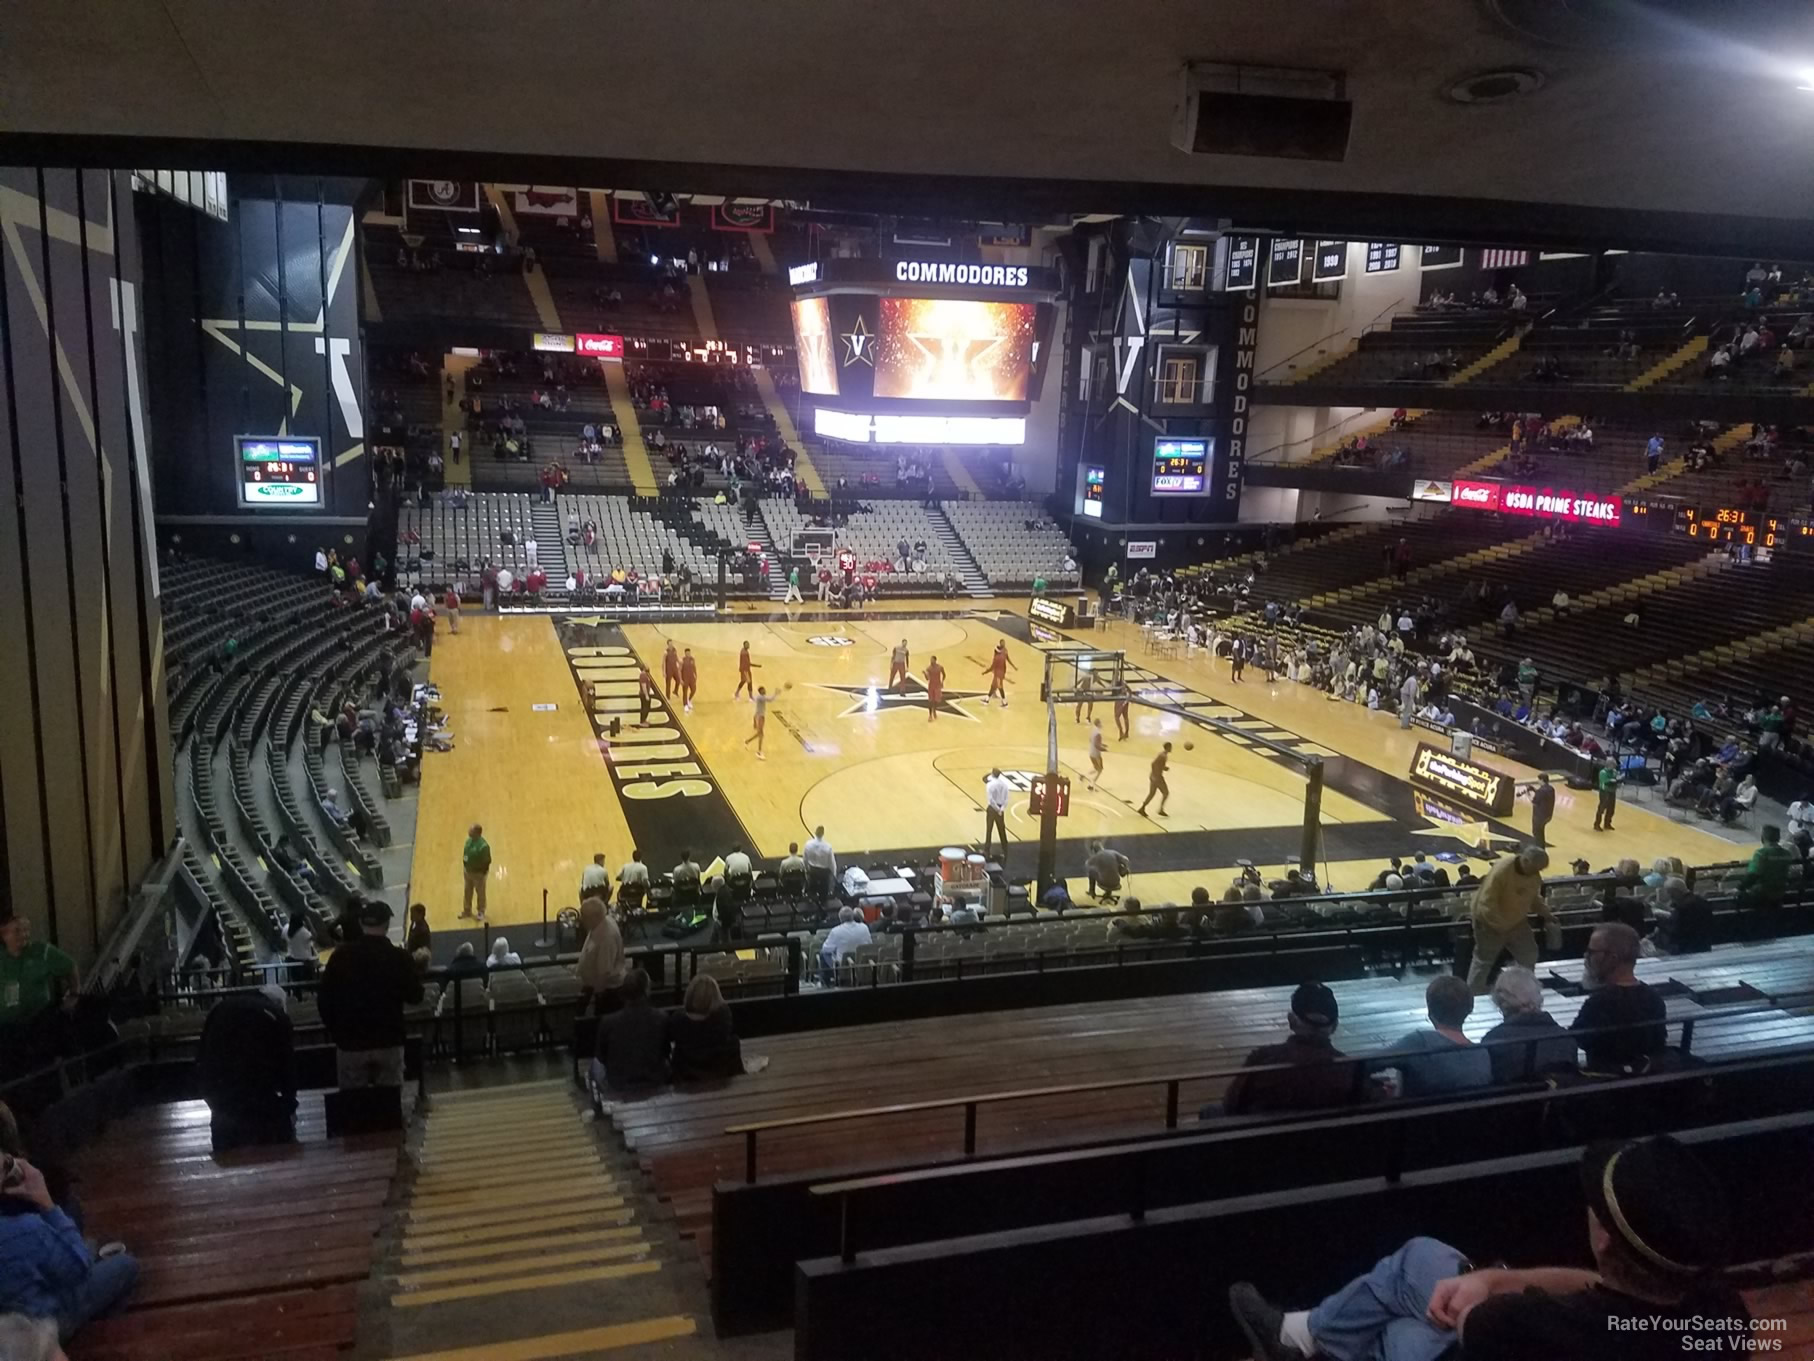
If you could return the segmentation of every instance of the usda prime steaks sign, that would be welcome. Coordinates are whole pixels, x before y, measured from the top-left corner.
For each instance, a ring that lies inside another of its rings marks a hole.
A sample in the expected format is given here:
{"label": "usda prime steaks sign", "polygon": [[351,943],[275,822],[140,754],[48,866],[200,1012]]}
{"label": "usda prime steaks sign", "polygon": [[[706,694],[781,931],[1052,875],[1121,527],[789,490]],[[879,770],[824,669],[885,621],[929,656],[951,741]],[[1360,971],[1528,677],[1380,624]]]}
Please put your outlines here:
{"label": "usda prime steaks sign", "polygon": [[312,437],[239,435],[235,439],[238,468],[240,505],[247,508],[318,509],[323,505],[319,440]]}

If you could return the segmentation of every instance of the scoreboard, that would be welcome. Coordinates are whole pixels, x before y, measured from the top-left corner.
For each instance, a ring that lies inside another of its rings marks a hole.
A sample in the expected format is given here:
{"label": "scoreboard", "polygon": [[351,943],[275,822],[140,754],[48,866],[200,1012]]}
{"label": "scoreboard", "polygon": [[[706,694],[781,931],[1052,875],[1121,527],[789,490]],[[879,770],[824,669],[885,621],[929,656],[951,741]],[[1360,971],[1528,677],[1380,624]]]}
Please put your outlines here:
{"label": "scoreboard", "polygon": [[1667,501],[1636,502],[1629,507],[1643,524],[1655,531],[1672,531],[1713,544],[1735,543],[1752,548],[1778,549],[1814,537],[1814,522],[1801,518],[1783,518],[1747,509],[1728,507],[1702,509]]}
{"label": "scoreboard", "polygon": [[319,509],[323,506],[319,440],[312,437],[269,437],[242,435],[235,438],[238,469],[240,505],[256,509]]}
{"label": "scoreboard", "polygon": [[1192,439],[1156,438],[1154,444],[1154,455],[1151,488],[1154,495],[1200,495],[1207,491],[1209,440],[1200,438]]}

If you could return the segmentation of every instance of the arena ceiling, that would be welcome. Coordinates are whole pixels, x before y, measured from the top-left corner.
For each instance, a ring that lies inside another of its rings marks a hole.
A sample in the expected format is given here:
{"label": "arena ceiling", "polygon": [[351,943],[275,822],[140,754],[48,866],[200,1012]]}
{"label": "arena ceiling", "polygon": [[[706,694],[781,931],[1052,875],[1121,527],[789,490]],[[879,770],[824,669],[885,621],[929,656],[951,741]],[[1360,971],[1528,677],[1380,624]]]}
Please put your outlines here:
{"label": "arena ceiling", "polygon": [[[1260,224],[1446,229],[1478,240],[1596,239],[1600,245],[1640,232],[1637,215],[1664,213],[1670,245],[1781,250],[1814,220],[1814,5],[1807,0],[10,0],[0,8],[0,154],[70,160],[474,177],[789,196],[864,196],[929,210],[941,196],[966,210],[1061,218],[1066,211],[1196,212]],[[1174,148],[1172,126],[1185,62],[1238,63],[1344,72],[1353,128],[1339,162],[1192,154]],[[113,137],[164,142],[162,160]],[[1479,72],[1529,73],[1470,87]]]}

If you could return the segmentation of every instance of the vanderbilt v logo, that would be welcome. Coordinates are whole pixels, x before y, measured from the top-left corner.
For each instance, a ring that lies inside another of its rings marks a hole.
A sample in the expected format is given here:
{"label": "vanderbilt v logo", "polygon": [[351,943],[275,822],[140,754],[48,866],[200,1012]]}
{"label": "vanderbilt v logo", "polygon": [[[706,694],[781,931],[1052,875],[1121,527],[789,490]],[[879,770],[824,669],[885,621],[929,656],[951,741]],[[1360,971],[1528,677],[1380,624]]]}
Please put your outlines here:
{"label": "vanderbilt v logo", "polygon": [[1126,395],[1145,340],[1144,336],[1118,337],[1114,341],[1117,357],[1116,393],[1119,397]]}

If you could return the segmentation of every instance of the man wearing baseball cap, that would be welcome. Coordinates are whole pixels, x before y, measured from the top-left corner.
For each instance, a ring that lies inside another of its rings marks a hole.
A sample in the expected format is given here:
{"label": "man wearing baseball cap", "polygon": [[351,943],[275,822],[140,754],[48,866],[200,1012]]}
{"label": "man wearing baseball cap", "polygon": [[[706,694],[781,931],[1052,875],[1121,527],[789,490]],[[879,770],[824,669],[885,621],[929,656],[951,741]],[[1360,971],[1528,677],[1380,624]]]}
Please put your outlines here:
{"label": "man wearing baseball cap", "polygon": [[1245,1056],[1244,1067],[1274,1070],[1237,1076],[1231,1084],[1220,1108],[1206,1107],[1202,1116],[1314,1109],[1344,1104],[1353,1098],[1354,1072],[1331,1042],[1339,1020],[1338,1000],[1326,985],[1315,981],[1301,983],[1293,993],[1287,1018],[1288,1036],[1280,1043],[1258,1047]]}
{"label": "man wearing baseball cap", "polygon": [[1584,1151],[1581,1169],[1588,1237],[1598,1268],[1474,1269],[1462,1254],[1432,1238],[1415,1238],[1310,1311],[1281,1312],[1246,1281],[1230,1287],[1230,1307],[1260,1361],[1364,1361],[1550,1361],[1576,1357],[1605,1361],[1659,1361],[1688,1354],[1743,1352],[1748,1314],[1738,1294],[1718,1278],[1730,1240],[1730,1217],[1723,1189],[1687,1148],[1670,1136],[1595,1144]]}

